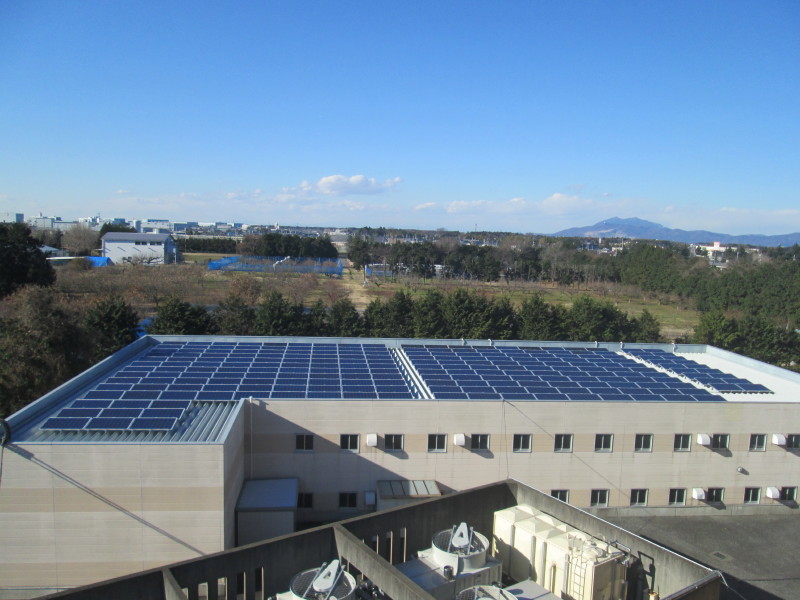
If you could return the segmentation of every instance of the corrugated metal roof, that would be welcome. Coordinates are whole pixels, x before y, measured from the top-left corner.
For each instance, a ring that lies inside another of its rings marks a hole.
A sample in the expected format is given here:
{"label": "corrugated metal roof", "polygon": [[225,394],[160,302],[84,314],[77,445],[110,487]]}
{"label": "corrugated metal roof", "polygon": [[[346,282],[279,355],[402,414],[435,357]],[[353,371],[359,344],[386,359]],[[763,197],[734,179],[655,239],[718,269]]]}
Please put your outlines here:
{"label": "corrugated metal roof", "polygon": [[17,442],[52,443],[132,443],[136,444],[151,443],[217,443],[223,441],[223,432],[244,401],[236,402],[195,402],[176,429],[169,431],[65,431],[41,429],[42,419],[28,430],[14,433],[13,439]]}
{"label": "corrugated metal roof", "polygon": [[137,233],[115,232],[109,232],[103,235],[102,240],[110,242],[129,241],[157,241],[164,242],[166,239],[171,237],[171,234],[159,234]]}

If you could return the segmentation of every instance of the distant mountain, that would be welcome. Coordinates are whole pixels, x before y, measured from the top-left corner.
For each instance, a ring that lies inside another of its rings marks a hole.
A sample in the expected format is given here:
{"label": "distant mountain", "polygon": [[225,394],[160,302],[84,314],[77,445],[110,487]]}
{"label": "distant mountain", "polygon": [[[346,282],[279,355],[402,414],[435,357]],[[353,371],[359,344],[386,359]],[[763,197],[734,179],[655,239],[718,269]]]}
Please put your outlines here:
{"label": "distant mountain", "polygon": [[743,244],[759,246],[790,246],[800,242],[800,232],[780,235],[764,235],[756,234],[732,235],[701,230],[694,230],[690,231],[668,228],[656,223],[637,218],[620,218],[616,217],[602,221],[590,226],[569,228],[550,235],[560,237],[593,237],[612,238],[617,237],[661,240],[688,243],[709,243],[717,241],[723,244]]}

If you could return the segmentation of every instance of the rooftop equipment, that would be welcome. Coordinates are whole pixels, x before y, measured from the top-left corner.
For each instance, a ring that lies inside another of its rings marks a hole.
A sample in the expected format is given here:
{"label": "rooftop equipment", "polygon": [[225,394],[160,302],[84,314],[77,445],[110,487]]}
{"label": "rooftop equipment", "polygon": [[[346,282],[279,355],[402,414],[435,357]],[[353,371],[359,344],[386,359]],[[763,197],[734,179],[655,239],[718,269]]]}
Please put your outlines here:
{"label": "rooftop equipment", "polygon": [[455,600],[517,600],[516,596],[510,592],[493,585],[477,585],[463,590],[457,595]]}
{"label": "rooftop equipment", "polygon": [[618,599],[626,596],[627,555],[614,546],[615,542],[604,542],[549,515],[526,505],[519,505],[495,512],[494,537],[498,556],[501,557],[504,571],[512,580],[519,581],[531,580],[558,597],[582,600]]}
{"label": "rooftop equipment", "polygon": [[279,596],[290,598],[294,600],[354,600],[356,587],[355,579],[345,571],[338,560],[334,560],[329,563],[323,565],[318,568],[304,571],[294,576],[291,580],[289,594],[282,594]]}
{"label": "rooftop equipment", "polygon": [[487,555],[490,549],[489,539],[463,522],[433,535],[431,548],[419,551],[416,558],[401,564],[396,567],[418,585],[440,600],[452,600],[457,593],[467,588],[481,584],[487,585],[492,582],[500,580],[502,571],[501,562]]}

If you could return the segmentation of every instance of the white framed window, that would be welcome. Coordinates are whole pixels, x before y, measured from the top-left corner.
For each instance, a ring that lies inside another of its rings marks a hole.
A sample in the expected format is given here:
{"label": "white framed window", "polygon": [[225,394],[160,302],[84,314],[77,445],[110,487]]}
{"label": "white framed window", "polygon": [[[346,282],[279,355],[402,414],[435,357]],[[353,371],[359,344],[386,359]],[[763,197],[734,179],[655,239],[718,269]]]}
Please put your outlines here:
{"label": "white framed window", "polygon": [[573,434],[556,434],[554,440],[554,452],[572,452],[572,448]]}
{"label": "white framed window", "polygon": [[428,452],[446,452],[446,444],[447,434],[428,434]]}
{"label": "white framed window", "polygon": [[554,490],[551,490],[551,496],[563,502],[568,502],[569,496],[569,490],[563,489],[558,489]]}
{"label": "white framed window", "polygon": [[609,489],[591,489],[590,504],[591,507],[607,507],[609,499]]}
{"label": "white framed window", "polygon": [[728,449],[730,441],[730,435],[726,433],[716,433],[712,435],[711,444],[711,449]]}
{"label": "white framed window", "polygon": [[671,506],[680,506],[685,505],[686,501],[686,488],[671,488],[669,492],[669,496],[668,503]]}
{"label": "white framed window", "polygon": [[489,434],[471,434],[470,438],[471,448],[473,450],[489,450]]}
{"label": "white framed window", "polygon": [[760,502],[761,488],[757,487],[746,487],[744,494],[744,504],[759,504]]}
{"label": "white framed window", "polygon": [[635,439],[635,446],[634,448],[635,452],[652,452],[653,446],[653,434],[636,434]]}
{"label": "white framed window", "polygon": [[607,433],[605,434],[596,434],[595,439],[595,443],[594,452],[613,452],[613,434]]}
{"label": "white framed window", "polygon": [[647,506],[648,496],[648,489],[632,489],[630,495],[630,506]]}
{"label": "white framed window", "polygon": [[512,448],[514,453],[528,453],[532,451],[532,434],[514,434],[513,437]]}
{"label": "white framed window", "polygon": [[340,448],[347,451],[354,452],[359,452],[359,434],[340,434]]}
{"label": "white framed window", "polygon": [[402,451],[404,446],[404,434],[385,434],[384,441],[384,449],[387,451]]}
{"label": "white framed window", "polygon": [[691,451],[691,434],[685,433],[680,433],[674,435],[674,441],[673,452],[687,452]]}
{"label": "white framed window", "polygon": [[708,488],[706,495],[706,502],[711,503],[722,503],[724,499],[724,488],[717,487],[713,488]]}
{"label": "white framed window", "polygon": [[753,452],[766,450],[766,434],[751,434],[750,436],[749,451]]}
{"label": "white framed window", "polygon": [[781,487],[780,492],[780,501],[796,501],[797,497],[797,486],[791,487]]}
{"label": "white framed window", "polygon": [[800,434],[787,434],[786,439],[786,449],[800,449]]}

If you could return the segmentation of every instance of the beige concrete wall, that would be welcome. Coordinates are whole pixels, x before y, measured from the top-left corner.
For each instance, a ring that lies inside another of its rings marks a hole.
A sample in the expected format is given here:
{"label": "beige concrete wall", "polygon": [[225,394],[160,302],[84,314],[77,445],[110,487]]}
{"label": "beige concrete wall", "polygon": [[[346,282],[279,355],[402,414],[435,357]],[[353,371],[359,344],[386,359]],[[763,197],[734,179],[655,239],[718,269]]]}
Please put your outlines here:
{"label": "beige concrete wall", "polygon": [[224,443],[224,465],[222,475],[224,483],[224,499],[223,534],[222,545],[226,549],[236,546],[236,506],[244,479],[244,464],[245,450],[244,433],[246,424],[250,421],[247,413],[253,408],[246,402],[235,418]]}
{"label": "beige concrete wall", "polygon": [[[452,489],[464,489],[511,477],[542,490],[570,489],[570,503],[589,507],[591,489],[608,489],[610,506],[629,506],[631,488],[649,489],[649,506],[666,506],[670,487],[687,487],[687,506],[700,503],[691,499],[691,488],[724,487],[726,504],[742,504],[745,487],[762,487],[762,504],[776,504],[767,498],[763,488],[800,485],[800,456],[771,444],[771,433],[800,433],[800,414],[793,405],[782,403],[527,403],[418,401],[414,402],[360,401],[273,401],[254,404],[246,442],[246,469],[248,478],[300,476],[300,491],[314,493],[314,510],[320,513],[338,510],[338,492],[359,491],[359,509],[363,509],[363,491],[376,489],[376,479],[433,479]],[[471,451],[453,444],[454,433],[489,433],[489,451]],[[729,452],[717,452],[696,444],[697,433],[730,433],[731,443]],[[511,453],[513,433],[532,434],[533,452]],[[447,452],[430,454],[427,450],[428,433],[447,433]],[[383,450],[383,438],[386,433],[404,433],[405,444],[402,453]],[[316,448],[311,452],[295,452],[295,435],[299,433],[313,433]],[[340,450],[339,434],[360,434],[360,447],[357,453]],[[573,452],[554,453],[554,434],[573,434]],[[613,433],[613,452],[594,452],[595,433]],[[766,452],[748,452],[750,433],[768,433]],[[653,452],[634,452],[635,436],[640,433],[653,434]],[[691,433],[691,452],[673,452],[674,434]],[[378,433],[378,448],[366,448],[366,433]],[[736,468],[743,467],[748,474],[740,474]]]}
{"label": "beige concrete wall", "polygon": [[5,448],[2,486],[0,490],[0,588],[34,587],[46,590],[83,584],[223,549],[224,532],[223,453],[221,445],[35,445],[31,444],[18,449]]}

